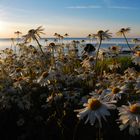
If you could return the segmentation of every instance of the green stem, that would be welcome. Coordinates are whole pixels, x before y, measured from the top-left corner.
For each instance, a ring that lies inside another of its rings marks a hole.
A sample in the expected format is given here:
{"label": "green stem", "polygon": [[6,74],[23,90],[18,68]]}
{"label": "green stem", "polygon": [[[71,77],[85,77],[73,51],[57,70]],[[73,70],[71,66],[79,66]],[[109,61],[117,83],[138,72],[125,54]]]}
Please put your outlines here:
{"label": "green stem", "polygon": [[76,134],[78,129],[79,123],[80,125],[80,120],[79,120],[76,125],[74,131],[73,136],[73,140],[77,139],[76,138]]}
{"label": "green stem", "polygon": [[102,133],[101,132],[101,128],[99,126],[98,131],[96,134],[96,140],[103,140]]}
{"label": "green stem", "polygon": [[132,52],[133,52],[133,51],[130,46],[127,39],[125,34],[123,33],[122,33],[124,37],[127,44],[127,45]]}
{"label": "green stem", "polygon": [[101,133],[101,128],[99,126],[98,138],[100,140],[102,140]]}
{"label": "green stem", "polygon": [[45,54],[42,49],[41,46],[41,45],[36,37],[35,38],[35,39],[40,49],[40,50],[45,58],[46,58]]}
{"label": "green stem", "polygon": [[96,69],[97,65],[98,57],[100,47],[101,47],[102,40],[101,38],[99,44],[98,49],[96,54],[95,65],[95,74],[97,71],[97,67]]}
{"label": "green stem", "polygon": [[15,55],[16,53],[16,44],[14,47]]}
{"label": "green stem", "polygon": [[104,58],[103,58],[101,67],[101,71],[100,76],[102,77],[103,72],[104,68]]}

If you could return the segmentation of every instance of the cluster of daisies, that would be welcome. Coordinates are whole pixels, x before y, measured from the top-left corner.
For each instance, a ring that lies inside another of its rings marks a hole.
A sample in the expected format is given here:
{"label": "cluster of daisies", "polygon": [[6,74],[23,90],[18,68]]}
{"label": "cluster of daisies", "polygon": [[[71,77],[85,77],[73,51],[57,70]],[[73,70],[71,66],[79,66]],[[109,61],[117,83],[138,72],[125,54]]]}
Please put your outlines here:
{"label": "cluster of daisies", "polygon": [[[128,68],[120,73],[117,72],[117,69],[121,69],[122,65],[116,60],[120,57],[121,47],[117,46],[112,46],[107,49],[100,49],[102,40],[110,38],[108,31],[100,31],[94,35],[98,41],[97,48],[90,43],[85,46],[81,43],[74,41],[70,43],[64,44],[62,42],[52,43],[43,47],[39,42],[40,34],[44,30],[40,27],[36,29],[29,30],[28,34],[24,36],[22,43],[17,43],[16,45],[17,49],[13,50],[8,48],[4,50],[1,50],[0,57],[0,104],[1,108],[11,108],[14,102],[21,110],[29,110],[36,106],[36,100],[34,102],[31,94],[38,91],[37,100],[41,100],[40,107],[50,111],[50,116],[54,113],[54,109],[49,109],[55,106],[58,113],[61,117],[65,115],[67,108],[73,108],[73,112],[77,112],[77,116],[80,120],[84,120],[85,124],[88,123],[101,129],[104,121],[109,121],[108,118],[111,114],[110,110],[117,110],[119,118],[116,120],[121,130],[128,128],[131,135],[139,135],[140,125],[140,104],[139,100],[140,94],[140,72],[134,68]],[[134,48],[130,57],[133,65],[139,67],[140,65],[140,50]],[[101,66],[99,70],[98,66],[101,61],[105,65],[105,59],[113,60],[108,66],[108,71]],[[29,45],[28,42],[31,38],[37,42],[37,46]],[[25,119],[21,118],[23,124]],[[79,52],[79,48],[84,51]],[[64,111],[60,111],[60,107]],[[59,114],[64,113],[63,115]]]}
{"label": "cluster of daisies", "polygon": [[81,98],[81,102],[83,103],[84,108],[74,111],[78,112],[78,116],[80,120],[84,119],[86,124],[87,123],[89,122],[92,126],[93,125],[97,126],[101,128],[102,126],[102,120],[106,121],[110,121],[105,118],[111,115],[111,114],[109,110],[115,110],[115,109],[119,111],[119,117],[117,121],[116,119],[116,123],[120,124],[120,130],[124,130],[125,128],[129,127],[129,133],[132,135],[139,134],[140,126],[140,104],[139,100],[140,94],[140,76],[138,72],[137,72],[133,69],[128,68],[124,73],[124,75],[115,74],[104,74],[102,78],[103,79],[98,79],[98,81],[96,84],[94,91],[90,92],[89,95]]}

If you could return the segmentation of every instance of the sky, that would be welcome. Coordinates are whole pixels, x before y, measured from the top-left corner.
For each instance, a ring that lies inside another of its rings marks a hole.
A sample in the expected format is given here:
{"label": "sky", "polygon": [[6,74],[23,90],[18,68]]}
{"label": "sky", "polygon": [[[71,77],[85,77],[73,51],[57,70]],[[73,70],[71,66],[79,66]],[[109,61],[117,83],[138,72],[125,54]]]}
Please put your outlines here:
{"label": "sky", "polygon": [[63,35],[67,33],[72,37],[85,37],[91,33],[95,33],[99,30],[108,30],[113,33],[114,38],[115,37],[115,33],[121,28],[131,27],[131,32],[126,36],[131,37],[139,37],[140,33],[139,29],[140,23],[139,12],[140,14],[140,0],[0,0],[0,37],[10,37],[10,38],[15,36],[14,32],[21,31],[23,35],[27,33],[29,29],[35,29],[39,26],[43,26],[45,34],[43,37],[52,37],[55,32]]}

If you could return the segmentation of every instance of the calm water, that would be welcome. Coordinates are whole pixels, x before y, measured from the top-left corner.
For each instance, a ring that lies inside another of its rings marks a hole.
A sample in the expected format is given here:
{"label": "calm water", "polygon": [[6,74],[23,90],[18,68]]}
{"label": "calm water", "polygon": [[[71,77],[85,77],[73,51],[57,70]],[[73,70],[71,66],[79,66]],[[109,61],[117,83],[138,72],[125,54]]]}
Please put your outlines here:
{"label": "calm water", "polygon": [[[123,47],[123,49],[127,50],[128,48],[124,39],[125,38],[111,38],[113,39],[103,41],[102,46],[100,47],[105,48],[107,48],[113,45],[118,45]],[[16,45],[17,41],[15,41],[14,44],[12,43],[11,39],[6,39],[7,38],[3,39],[0,39],[0,50],[7,48],[13,47],[15,43]],[[85,43],[81,43],[84,44],[89,43],[96,44],[96,40],[93,40],[92,43],[89,39],[85,38],[65,38],[63,41],[63,43],[69,43],[74,40],[79,40],[77,41],[85,40]],[[46,44],[45,39],[41,39],[40,42],[43,46],[45,46],[51,42],[55,41],[54,40],[54,38],[47,38],[48,40]],[[135,46],[136,45],[132,42],[132,38],[128,38],[129,43],[131,47]],[[35,42],[32,42],[32,45],[35,45]]]}

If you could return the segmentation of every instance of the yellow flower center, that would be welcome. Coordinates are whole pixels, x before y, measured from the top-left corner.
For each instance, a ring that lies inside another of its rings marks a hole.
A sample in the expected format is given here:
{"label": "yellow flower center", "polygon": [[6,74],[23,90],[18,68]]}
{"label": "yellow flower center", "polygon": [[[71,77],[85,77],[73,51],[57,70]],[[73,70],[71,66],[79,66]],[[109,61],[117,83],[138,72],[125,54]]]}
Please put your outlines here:
{"label": "yellow flower center", "polygon": [[3,63],[1,59],[0,62],[1,65]]}
{"label": "yellow flower center", "polygon": [[136,56],[140,57],[140,51],[137,51],[136,54]]}
{"label": "yellow flower center", "polygon": [[103,57],[106,53],[104,52],[102,52]]}
{"label": "yellow flower center", "polygon": [[128,80],[135,80],[131,77],[129,77]]}
{"label": "yellow flower center", "polygon": [[104,31],[100,30],[99,29],[98,34],[103,34]]}
{"label": "yellow flower center", "polygon": [[36,54],[38,52],[35,50],[33,50],[33,53]]}
{"label": "yellow flower center", "polygon": [[136,114],[140,114],[140,105],[136,104],[134,104],[130,106],[130,112]]}
{"label": "yellow flower center", "polygon": [[115,87],[113,89],[112,87],[112,92],[113,94],[117,94],[120,90],[119,88]]}
{"label": "yellow flower center", "polygon": [[23,70],[20,68],[16,68],[16,72],[21,72]]}
{"label": "yellow flower center", "polygon": [[53,42],[49,44],[49,46],[54,47],[55,46],[55,42],[54,44]]}
{"label": "yellow flower center", "polygon": [[112,50],[115,51],[117,50],[117,47],[116,46],[112,46]]}
{"label": "yellow flower center", "polygon": [[92,110],[96,110],[100,108],[102,104],[101,103],[99,100],[92,98],[94,99],[89,99],[88,102],[88,108]]}

